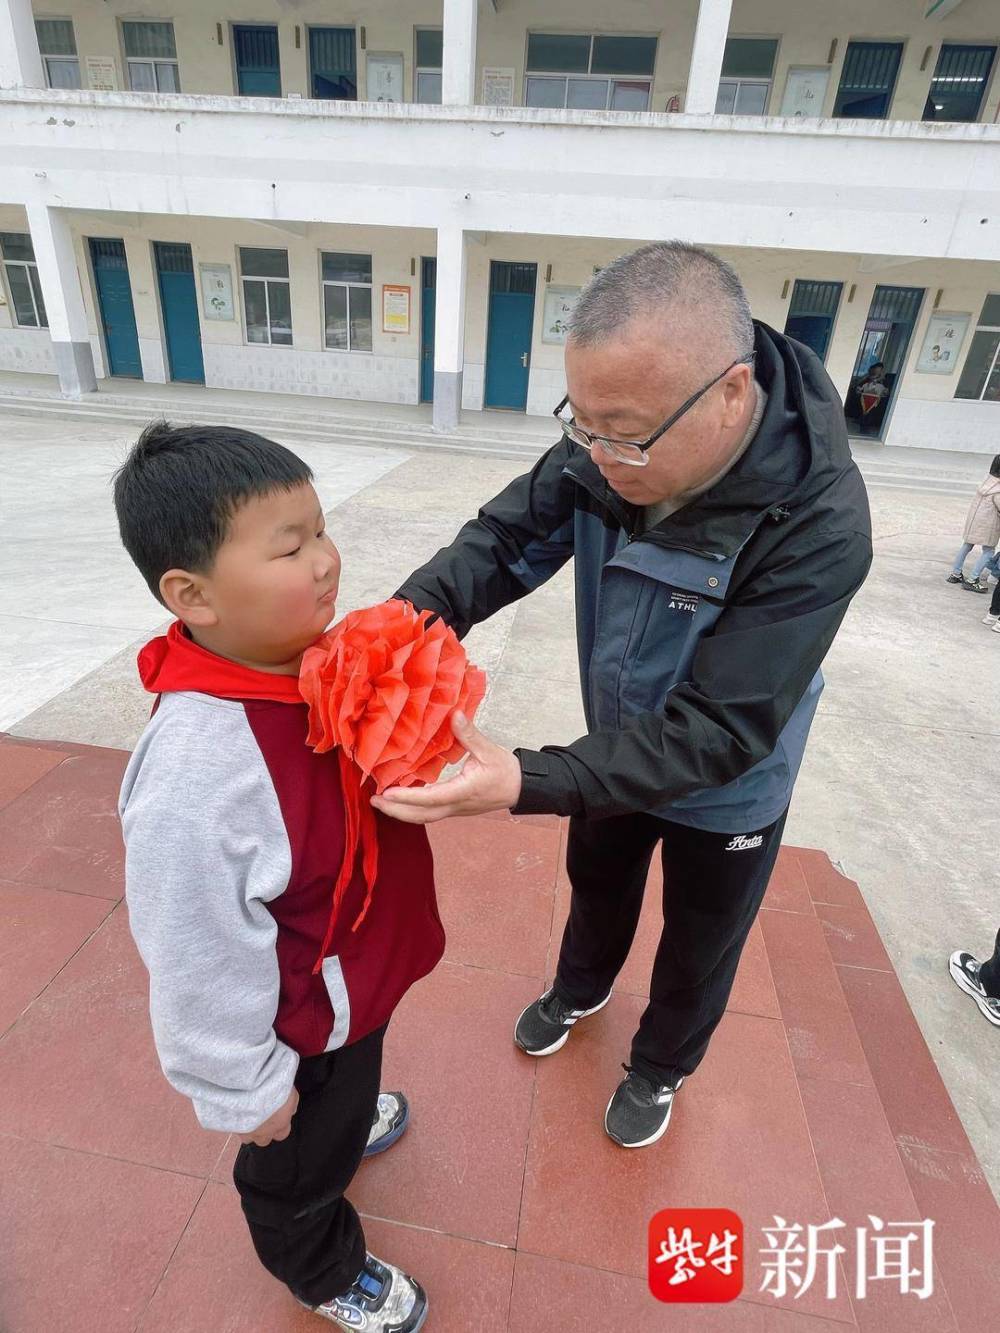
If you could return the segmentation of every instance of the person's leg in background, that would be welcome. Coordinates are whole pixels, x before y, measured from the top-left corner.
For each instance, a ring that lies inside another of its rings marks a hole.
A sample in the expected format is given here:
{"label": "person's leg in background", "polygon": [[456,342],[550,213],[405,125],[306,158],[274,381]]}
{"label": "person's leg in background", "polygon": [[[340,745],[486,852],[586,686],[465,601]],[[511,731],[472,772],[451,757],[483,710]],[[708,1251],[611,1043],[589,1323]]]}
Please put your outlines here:
{"label": "person's leg in background", "polygon": [[988,588],[988,575],[985,571],[990,567],[995,555],[995,549],[991,546],[983,546],[979,557],[974,566],[970,583],[977,587],[979,591],[985,592]]}
{"label": "person's leg in background", "polygon": [[952,571],[947,581],[953,583],[959,583],[964,582],[963,567],[968,556],[973,549],[974,543],[963,543],[955,558]]}
{"label": "person's leg in background", "polygon": [[982,963],[968,952],[961,950],[954,952],[949,960],[949,972],[959,988],[973,999],[984,1016],[995,1026],[1000,1027],[1000,930],[998,930],[992,956]]}
{"label": "person's leg in background", "polygon": [[991,626],[1000,634],[1000,580],[994,587],[990,604],[988,611],[983,619],[983,623]]}

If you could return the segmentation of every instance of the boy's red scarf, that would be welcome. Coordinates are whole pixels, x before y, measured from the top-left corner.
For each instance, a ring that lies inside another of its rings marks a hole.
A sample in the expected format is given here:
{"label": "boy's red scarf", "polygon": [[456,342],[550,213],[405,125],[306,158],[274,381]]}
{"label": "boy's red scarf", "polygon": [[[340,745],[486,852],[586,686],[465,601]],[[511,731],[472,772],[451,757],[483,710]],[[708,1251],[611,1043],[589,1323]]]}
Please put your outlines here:
{"label": "boy's red scarf", "polygon": [[[144,646],[137,657],[140,677],[145,690],[158,695],[169,692],[191,691],[228,699],[246,699],[305,705],[297,675],[271,674],[238,664],[198,646],[185,632],[181,622],[173,622],[166,635],[156,637]],[[378,870],[377,826],[368,795],[363,789],[362,773],[341,748],[337,750],[345,808],[345,848],[343,861],[334,888],[330,916],[324,941],[313,972],[319,972],[332,938],[342,901],[353,875],[359,844],[363,853],[363,867],[367,891],[364,904],[351,929],[356,932],[367,914]]]}

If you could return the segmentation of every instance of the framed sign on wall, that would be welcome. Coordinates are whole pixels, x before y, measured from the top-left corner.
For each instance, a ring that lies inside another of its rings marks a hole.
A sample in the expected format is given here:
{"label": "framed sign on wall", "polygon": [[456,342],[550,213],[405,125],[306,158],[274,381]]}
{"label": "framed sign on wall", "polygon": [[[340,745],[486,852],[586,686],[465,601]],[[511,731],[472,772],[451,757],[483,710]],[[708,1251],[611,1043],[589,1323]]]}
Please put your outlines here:
{"label": "framed sign on wall", "polygon": [[971,313],[949,313],[935,312],[931,316],[915,368],[918,373],[947,375],[953,373],[957,366],[960,352],[971,320]]}
{"label": "framed sign on wall", "polygon": [[382,331],[388,333],[408,335],[410,331],[411,288],[407,285],[384,284],[382,288]]}
{"label": "framed sign on wall", "polygon": [[233,293],[232,270],[228,264],[213,264],[201,263],[199,267],[203,314],[207,320],[232,321],[236,317]]}
{"label": "framed sign on wall", "polygon": [[780,113],[783,117],[821,117],[830,77],[830,69],[826,67],[793,67],[789,70]]}
{"label": "framed sign on wall", "polygon": [[558,286],[548,285],[545,291],[543,313],[542,342],[552,344],[565,344],[568,330],[568,322],[582,289],[578,287]]}
{"label": "framed sign on wall", "polygon": [[485,67],[482,72],[482,101],[485,106],[513,106],[514,94],[515,69],[511,67]]}
{"label": "framed sign on wall", "polygon": [[389,102],[403,101],[403,57],[401,53],[368,53],[366,67],[366,97],[368,101]]}

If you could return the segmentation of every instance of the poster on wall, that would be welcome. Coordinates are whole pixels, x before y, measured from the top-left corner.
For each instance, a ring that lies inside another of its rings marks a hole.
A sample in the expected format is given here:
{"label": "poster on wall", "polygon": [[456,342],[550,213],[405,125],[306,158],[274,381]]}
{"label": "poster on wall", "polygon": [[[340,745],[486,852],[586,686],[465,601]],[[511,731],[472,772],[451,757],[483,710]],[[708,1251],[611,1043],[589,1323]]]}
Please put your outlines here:
{"label": "poster on wall", "polygon": [[500,67],[484,67],[482,74],[482,103],[487,106],[512,106],[514,101],[514,88],[515,72],[514,68]]}
{"label": "poster on wall", "polygon": [[368,53],[366,68],[366,96],[368,101],[387,102],[398,102],[403,100],[403,57],[401,53]]}
{"label": "poster on wall", "polygon": [[830,77],[830,69],[826,67],[793,67],[789,70],[780,114],[784,117],[822,117],[825,99]]}
{"label": "poster on wall", "polygon": [[962,345],[971,320],[971,313],[954,314],[935,312],[930,318],[921,350],[915,368],[918,373],[947,375],[953,373],[957,365]]}
{"label": "poster on wall", "polygon": [[202,297],[202,307],[205,318],[209,320],[230,321],[235,320],[235,308],[233,296],[232,271],[228,264],[200,264],[199,269]]}
{"label": "poster on wall", "polygon": [[569,320],[582,289],[579,287],[551,286],[546,287],[543,311],[542,343],[565,344],[567,336]]}
{"label": "poster on wall", "polygon": [[87,56],[85,62],[87,77],[87,86],[90,90],[106,92],[119,91],[120,85],[117,63],[113,57]]}
{"label": "poster on wall", "polygon": [[384,284],[382,288],[382,328],[385,333],[409,335],[410,330],[410,306],[411,288],[406,285]]}

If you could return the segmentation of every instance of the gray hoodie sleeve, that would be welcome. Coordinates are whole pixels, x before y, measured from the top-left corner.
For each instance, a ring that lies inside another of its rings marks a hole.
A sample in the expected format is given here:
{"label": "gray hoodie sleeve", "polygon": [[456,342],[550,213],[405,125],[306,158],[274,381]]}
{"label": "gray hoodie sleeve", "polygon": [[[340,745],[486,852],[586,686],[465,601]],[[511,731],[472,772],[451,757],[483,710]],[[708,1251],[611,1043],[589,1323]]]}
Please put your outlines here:
{"label": "gray hoodie sleeve", "polygon": [[119,806],[126,846],[126,894],[132,934],[149,973],[152,1031],[164,1075],[175,1088],[192,1100],[199,1122],[207,1129],[241,1133],[251,1132],[283,1104],[291,1092],[299,1056],[278,1039],[273,1027],[280,992],[275,922],[266,904],[286,889],[292,864],[288,838],[271,779],[240,704],[193,694],[166,694],[137,747],[124,778]]}

